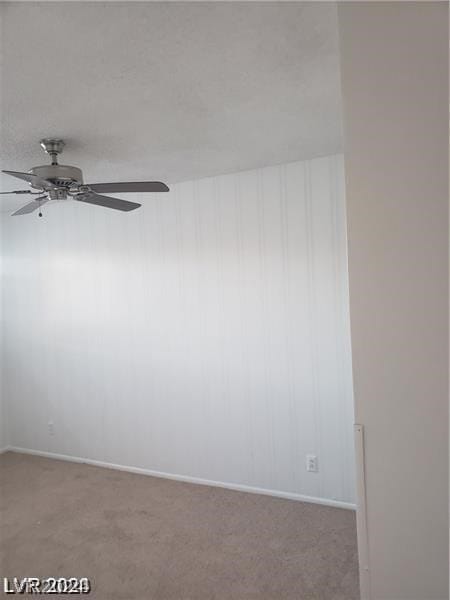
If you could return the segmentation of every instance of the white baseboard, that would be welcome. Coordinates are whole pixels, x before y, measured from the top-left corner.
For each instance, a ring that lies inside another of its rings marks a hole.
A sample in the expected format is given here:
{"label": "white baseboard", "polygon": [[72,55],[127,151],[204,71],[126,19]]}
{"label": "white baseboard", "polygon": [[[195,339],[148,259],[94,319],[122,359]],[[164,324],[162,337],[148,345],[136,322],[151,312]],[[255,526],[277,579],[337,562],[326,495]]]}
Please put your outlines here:
{"label": "white baseboard", "polygon": [[4,446],[6,447],[0,448],[0,455],[10,450],[10,447],[8,446]]}
{"label": "white baseboard", "polygon": [[82,463],[94,466],[167,479],[196,484],[222,488],[231,490],[270,496],[286,499],[352,510],[356,510],[356,504],[329,499],[313,497],[295,493],[281,491],[255,487],[242,484],[229,483],[157,471],[136,467],[122,465],[84,458],[49,452],[11,446],[5,449],[15,453],[27,454],[71,462]]}

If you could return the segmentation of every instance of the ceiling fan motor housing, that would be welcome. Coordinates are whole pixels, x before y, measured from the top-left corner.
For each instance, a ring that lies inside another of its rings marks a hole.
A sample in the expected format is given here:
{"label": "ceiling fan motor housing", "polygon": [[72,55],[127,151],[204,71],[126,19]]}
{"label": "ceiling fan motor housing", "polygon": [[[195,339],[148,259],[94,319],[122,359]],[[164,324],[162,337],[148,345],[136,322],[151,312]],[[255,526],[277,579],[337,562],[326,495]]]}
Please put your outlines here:
{"label": "ceiling fan motor housing", "polygon": [[68,188],[81,185],[83,184],[83,177],[82,172],[79,168],[71,166],[58,164],[56,165],[50,165],[46,165],[38,166],[31,169],[29,173],[36,175],[43,179],[50,181],[54,186]]}

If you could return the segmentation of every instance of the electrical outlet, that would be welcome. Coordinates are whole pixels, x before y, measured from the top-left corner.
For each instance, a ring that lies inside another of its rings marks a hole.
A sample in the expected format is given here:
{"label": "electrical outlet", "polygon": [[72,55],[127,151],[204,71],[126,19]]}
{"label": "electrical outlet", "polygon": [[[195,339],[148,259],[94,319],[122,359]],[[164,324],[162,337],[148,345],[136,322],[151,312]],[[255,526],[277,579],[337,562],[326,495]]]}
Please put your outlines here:
{"label": "electrical outlet", "polygon": [[48,429],[48,431],[49,435],[53,436],[55,432],[54,429],[55,428],[54,423],[53,421],[49,421],[47,425]]}
{"label": "electrical outlet", "polygon": [[309,454],[307,455],[306,456],[306,470],[309,472],[318,472],[318,459],[316,455]]}

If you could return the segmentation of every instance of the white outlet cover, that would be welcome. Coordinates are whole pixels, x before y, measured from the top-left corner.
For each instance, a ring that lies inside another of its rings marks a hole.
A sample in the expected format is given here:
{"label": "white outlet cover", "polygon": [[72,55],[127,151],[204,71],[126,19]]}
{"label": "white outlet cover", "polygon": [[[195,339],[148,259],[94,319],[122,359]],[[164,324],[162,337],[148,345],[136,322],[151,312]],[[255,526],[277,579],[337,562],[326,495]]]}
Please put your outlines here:
{"label": "white outlet cover", "polygon": [[317,456],[312,454],[308,454],[307,456],[306,454],[306,470],[309,472],[318,472],[318,460]]}

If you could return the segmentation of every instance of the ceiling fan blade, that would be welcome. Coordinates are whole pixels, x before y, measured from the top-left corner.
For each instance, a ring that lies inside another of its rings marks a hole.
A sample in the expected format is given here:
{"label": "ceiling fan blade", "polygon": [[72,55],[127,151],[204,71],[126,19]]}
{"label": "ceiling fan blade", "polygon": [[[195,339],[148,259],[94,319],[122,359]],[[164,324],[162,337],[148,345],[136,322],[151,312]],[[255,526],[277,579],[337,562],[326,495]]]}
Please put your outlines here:
{"label": "ceiling fan blade", "polygon": [[42,197],[35,199],[18,210],[14,212],[11,216],[17,216],[21,215],[28,214],[40,208],[41,205],[49,201],[46,196],[42,196]]}
{"label": "ceiling fan blade", "polygon": [[169,190],[168,186],[161,182],[153,181],[151,182],[128,182],[106,183],[89,184],[89,187],[92,191],[100,193],[110,193],[149,192],[168,192]]}
{"label": "ceiling fan blade", "polygon": [[[16,190],[14,191],[4,192],[0,192],[0,194],[30,194],[35,193],[30,190]],[[38,191],[37,193],[39,193]]]}
{"label": "ceiling fan blade", "polygon": [[28,173],[17,172],[4,170],[2,172],[4,173],[20,179],[28,182],[35,187],[45,189],[45,188],[54,187],[51,181],[43,179],[35,175]]}
{"label": "ceiling fan blade", "polygon": [[138,208],[142,205],[140,204],[126,201],[119,199],[101,195],[97,194],[93,192],[88,192],[86,193],[78,194],[73,198],[76,200],[109,208],[124,211],[130,211]]}

